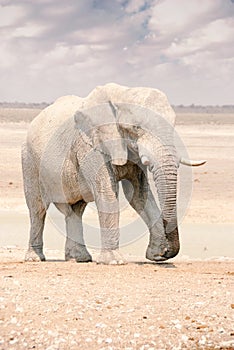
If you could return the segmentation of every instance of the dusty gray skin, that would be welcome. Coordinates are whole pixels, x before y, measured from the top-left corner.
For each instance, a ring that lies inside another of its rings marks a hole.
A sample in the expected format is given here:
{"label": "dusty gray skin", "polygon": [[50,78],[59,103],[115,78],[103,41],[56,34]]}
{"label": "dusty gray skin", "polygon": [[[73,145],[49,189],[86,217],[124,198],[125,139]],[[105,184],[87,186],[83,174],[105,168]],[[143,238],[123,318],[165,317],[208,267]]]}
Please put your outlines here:
{"label": "dusty gray skin", "polygon": [[[28,133],[27,141],[22,150],[22,160],[25,194],[30,213],[31,224],[29,245],[26,260],[45,260],[42,237],[46,212],[50,203],[54,203],[59,210],[65,215],[67,235],[65,250],[65,260],[75,258],[79,263],[93,260],[86,248],[83,236],[82,216],[88,202],[96,201],[101,231],[102,250],[98,262],[110,264],[120,264],[124,262],[119,250],[119,217],[118,182],[122,181],[123,189],[126,197],[148,226],[150,233],[149,243],[146,254],[147,259],[156,261],[168,259],[176,255],[179,250],[179,241],[176,210],[177,180],[177,170],[180,159],[175,151],[173,136],[175,115],[164,94],[157,90],[146,88],[126,88],[112,83],[105,86],[96,88],[90,95],[83,99],[75,96],[68,96],[61,98],[43,111],[32,123]],[[161,211],[157,206],[149,186],[147,175],[147,167],[152,172],[158,193]],[[132,194],[131,183],[134,189]]]}

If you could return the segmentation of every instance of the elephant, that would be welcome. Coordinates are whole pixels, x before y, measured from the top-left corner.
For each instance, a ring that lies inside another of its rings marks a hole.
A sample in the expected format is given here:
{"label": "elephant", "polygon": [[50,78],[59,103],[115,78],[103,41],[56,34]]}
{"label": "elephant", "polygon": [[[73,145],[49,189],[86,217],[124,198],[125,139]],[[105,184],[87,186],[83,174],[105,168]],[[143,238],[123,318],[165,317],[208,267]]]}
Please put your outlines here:
{"label": "elephant", "polygon": [[[82,216],[88,202],[95,201],[100,221],[102,251],[97,262],[111,264],[120,264],[125,261],[119,251],[119,219],[118,184],[121,180],[124,193],[130,204],[142,218],[149,228],[150,236],[146,254],[147,258],[154,261],[161,261],[174,257],[179,252],[179,239],[176,210],[177,184],[177,170],[180,162],[187,165],[202,165],[203,161],[194,162],[179,158],[175,148],[173,138],[175,115],[166,97],[161,91],[150,88],[129,88],[110,83],[96,88],[85,98],[74,96],[64,96],[42,111],[33,121],[29,129],[26,142],[22,148],[22,164],[25,196],[30,215],[30,233],[29,246],[24,260],[45,260],[43,249],[43,231],[46,212],[51,202],[65,215],[67,234],[65,248],[65,260],[74,259],[78,262],[90,262],[92,258],[86,247],[83,236]],[[161,212],[157,205],[149,184],[147,171],[152,172],[160,203]]]}

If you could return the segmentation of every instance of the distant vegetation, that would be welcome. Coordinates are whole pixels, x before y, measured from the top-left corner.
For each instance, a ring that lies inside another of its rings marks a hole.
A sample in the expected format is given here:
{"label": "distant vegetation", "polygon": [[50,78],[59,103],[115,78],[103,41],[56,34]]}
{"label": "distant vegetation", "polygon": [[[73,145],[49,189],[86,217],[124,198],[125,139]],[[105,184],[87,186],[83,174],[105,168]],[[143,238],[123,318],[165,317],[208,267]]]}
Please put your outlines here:
{"label": "distant vegetation", "polygon": [[50,103],[43,102],[39,103],[33,103],[15,102],[0,102],[0,108],[21,108],[28,109],[26,108],[33,109],[43,109],[47,107]]}
{"label": "distant vegetation", "polygon": [[175,106],[175,105],[172,106],[174,109],[176,113],[199,113],[206,114],[204,113],[211,114],[215,114],[220,113],[224,114],[226,113],[231,114],[229,113],[234,113],[234,105],[210,106],[209,105],[207,106],[196,105],[192,104],[192,105],[185,106],[183,105],[179,105]]}
{"label": "distant vegetation", "polygon": [[[184,106],[186,105],[172,105],[176,113],[205,113],[209,114],[224,113],[234,113],[234,105],[210,106],[204,106],[191,104],[191,105]],[[33,103],[13,102],[0,102],[0,108],[21,108],[28,109],[26,108],[33,109],[43,109],[49,105],[51,104],[46,102],[37,103]]]}

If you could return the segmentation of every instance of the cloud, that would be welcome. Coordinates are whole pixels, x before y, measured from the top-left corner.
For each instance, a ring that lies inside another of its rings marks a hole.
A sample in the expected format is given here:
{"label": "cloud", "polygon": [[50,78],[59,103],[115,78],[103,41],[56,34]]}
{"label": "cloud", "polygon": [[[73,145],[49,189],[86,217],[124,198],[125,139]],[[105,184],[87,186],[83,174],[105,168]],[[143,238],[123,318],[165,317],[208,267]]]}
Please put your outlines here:
{"label": "cloud", "polygon": [[0,28],[8,27],[17,23],[17,22],[23,15],[23,10],[19,10],[21,9],[16,5],[4,6],[0,5]]}
{"label": "cloud", "polygon": [[220,9],[219,0],[211,1],[213,0],[208,0],[199,3],[195,0],[190,0],[189,2],[185,0],[174,0],[173,2],[170,0],[164,0],[154,6],[153,9],[152,16],[149,22],[149,26],[152,31],[154,31],[164,38],[167,36],[170,37],[180,35],[192,30],[206,21],[208,17],[211,19],[213,13],[218,14],[216,12]]}
{"label": "cloud", "polygon": [[177,38],[173,40],[171,44],[165,52],[168,56],[175,57],[182,57],[188,54],[195,53],[198,51],[207,50],[216,51],[222,47],[230,44],[230,48],[233,40],[234,34],[234,18],[232,19],[217,19],[212,22],[205,25],[201,28],[195,30],[191,32],[189,36],[183,37],[180,39]]}
{"label": "cloud", "polygon": [[[86,95],[94,86],[113,81],[128,85],[145,85],[159,88],[165,91],[173,103],[216,103],[223,104],[234,103],[229,89],[234,90],[233,71],[234,3],[229,0],[207,0],[198,4],[197,0],[127,0],[96,0],[56,2],[49,0],[37,2],[30,0],[23,0],[13,5],[11,1],[0,0],[0,33],[1,37],[0,60],[0,100],[43,101],[52,101],[61,95],[70,94]],[[222,93],[216,97],[211,90],[219,88]],[[197,87],[202,84],[202,89]]]}

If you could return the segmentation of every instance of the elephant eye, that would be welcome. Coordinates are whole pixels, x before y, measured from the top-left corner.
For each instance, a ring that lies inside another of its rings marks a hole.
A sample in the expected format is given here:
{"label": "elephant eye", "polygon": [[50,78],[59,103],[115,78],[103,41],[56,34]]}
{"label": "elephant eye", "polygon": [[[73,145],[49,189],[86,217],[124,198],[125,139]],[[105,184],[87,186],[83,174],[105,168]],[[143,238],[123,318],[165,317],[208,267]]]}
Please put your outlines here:
{"label": "elephant eye", "polygon": [[130,140],[129,146],[132,150],[137,151],[138,149],[137,143],[132,140],[131,142]]}
{"label": "elephant eye", "polygon": [[180,166],[180,159],[178,157],[176,160],[176,167],[179,168]]}

